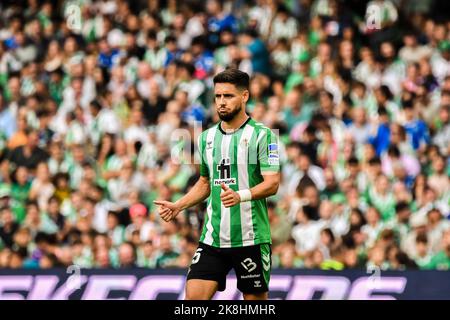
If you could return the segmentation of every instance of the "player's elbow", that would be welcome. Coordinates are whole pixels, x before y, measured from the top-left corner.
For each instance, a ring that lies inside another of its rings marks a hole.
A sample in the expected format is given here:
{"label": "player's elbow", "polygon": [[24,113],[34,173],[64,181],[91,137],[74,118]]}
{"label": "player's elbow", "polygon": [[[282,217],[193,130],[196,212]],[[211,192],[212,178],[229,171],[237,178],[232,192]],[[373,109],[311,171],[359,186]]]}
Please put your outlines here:
{"label": "player's elbow", "polygon": [[281,180],[280,174],[270,174],[264,176],[264,183],[266,187],[267,196],[271,196],[277,193],[280,183],[280,178]]}
{"label": "player's elbow", "polygon": [[210,193],[211,189],[209,181],[207,178],[201,177],[204,178],[200,181],[202,181],[202,185],[203,193],[208,196]]}
{"label": "player's elbow", "polygon": [[268,186],[268,191],[270,196],[275,195],[277,193],[279,186],[279,181],[271,181],[269,185]]}

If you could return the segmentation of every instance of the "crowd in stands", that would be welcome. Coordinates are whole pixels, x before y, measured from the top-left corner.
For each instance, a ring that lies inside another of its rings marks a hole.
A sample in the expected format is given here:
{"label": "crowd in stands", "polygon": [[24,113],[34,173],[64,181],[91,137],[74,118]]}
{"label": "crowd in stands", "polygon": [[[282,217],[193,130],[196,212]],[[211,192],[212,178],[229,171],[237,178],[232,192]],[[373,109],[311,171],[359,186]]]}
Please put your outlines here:
{"label": "crowd in stands", "polygon": [[[250,96],[247,113],[279,134],[282,181],[277,194],[267,200],[272,238],[273,268],[309,268],[341,270],[348,268],[392,270],[450,268],[450,36],[449,1],[401,0],[346,1],[332,0],[177,1],[69,0],[60,1],[8,0],[0,2],[0,268],[43,268],[66,267],[75,264],[83,268],[187,268],[196,249],[205,213],[205,203],[188,209],[169,224],[161,220],[153,199],[176,200],[188,191],[199,177],[196,140],[199,132],[218,122],[213,96],[213,75],[227,68],[238,68],[251,75]],[[174,132],[188,133],[188,138],[174,139]]]}

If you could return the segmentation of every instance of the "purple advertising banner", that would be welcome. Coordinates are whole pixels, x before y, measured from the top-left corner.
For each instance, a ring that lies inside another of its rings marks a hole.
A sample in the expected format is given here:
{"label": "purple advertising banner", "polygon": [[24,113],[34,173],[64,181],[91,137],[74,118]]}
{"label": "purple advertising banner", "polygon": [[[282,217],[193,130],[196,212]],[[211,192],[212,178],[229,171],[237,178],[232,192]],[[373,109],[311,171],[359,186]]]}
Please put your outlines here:
{"label": "purple advertising banner", "polygon": [[[116,270],[82,269],[75,273],[71,270],[60,269],[46,270],[14,270],[0,269],[0,300],[65,300],[70,299],[93,300],[112,300],[116,299],[141,300],[149,300],[166,299],[175,300],[184,298],[185,270],[173,269],[169,270],[135,269]],[[320,299],[334,300],[401,299],[450,299],[450,271],[416,271],[367,273],[363,271],[340,271],[296,270],[272,270],[269,299],[303,300]],[[228,277],[226,290],[215,295],[213,299],[224,300],[237,300],[242,299],[242,294],[236,289],[236,278],[232,274]]]}

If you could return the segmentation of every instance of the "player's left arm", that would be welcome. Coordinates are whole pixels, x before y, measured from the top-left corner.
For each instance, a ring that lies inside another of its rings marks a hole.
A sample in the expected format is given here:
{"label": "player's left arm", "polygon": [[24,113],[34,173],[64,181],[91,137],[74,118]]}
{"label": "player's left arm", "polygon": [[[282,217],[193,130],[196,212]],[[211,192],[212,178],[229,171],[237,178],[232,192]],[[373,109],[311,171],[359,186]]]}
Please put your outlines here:
{"label": "player's left arm", "polygon": [[269,197],[277,193],[280,182],[280,172],[266,172],[262,175],[263,177],[263,181],[257,185],[250,189],[246,190],[240,190],[236,192],[227,186],[222,183],[222,188],[221,199],[225,207],[230,207],[239,204],[240,202],[261,199]]}
{"label": "player's left arm", "polygon": [[264,180],[262,182],[250,189],[251,195],[251,199],[256,200],[266,198],[271,196],[277,193],[280,182],[280,172],[266,172],[262,174]]}

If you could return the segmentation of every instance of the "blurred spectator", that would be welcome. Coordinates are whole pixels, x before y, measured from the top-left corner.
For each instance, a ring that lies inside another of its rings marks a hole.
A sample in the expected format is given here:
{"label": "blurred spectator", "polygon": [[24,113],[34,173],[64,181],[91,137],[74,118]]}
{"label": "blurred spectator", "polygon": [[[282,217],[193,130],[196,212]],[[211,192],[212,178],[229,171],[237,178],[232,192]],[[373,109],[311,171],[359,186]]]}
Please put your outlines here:
{"label": "blurred spectator", "polygon": [[168,267],[172,267],[176,266],[177,258],[179,257],[179,253],[174,250],[171,243],[170,239],[170,235],[167,233],[163,233],[160,238],[159,241],[160,241],[159,246],[159,254],[156,260],[156,267],[159,268]]}
{"label": "blurred spectator", "polygon": [[42,162],[46,161],[48,156],[47,153],[38,146],[39,141],[39,137],[37,131],[30,130],[27,135],[27,141],[25,145],[17,147],[10,152],[9,159],[10,161],[17,166],[24,166],[30,169],[36,169],[37,165]]}
{"label": "blurred spectator", "polygon": [[118,250],[119,258],[119,267],[122,268],[129,268],[136,267],[136,251],[135,247],[132,243],[128,242],[123,242],[120,246]]}
{"label": "blurred spectator", "polygon": [[[238,68],[251,74],[247,112],[257,121],[278,132],[282,181],[278,193],[268,201],[274,267],[332,269],[354,268],[409,269],[447,269],[449,260],[450,134],[450,26],[441,2],[379,0],[360,2],[325,0],[291,2],[259,0],[249,2],[209,0],[205,2],[150,1],[136,5],[121,1],[91,1],[78,4],[85,15],[81,33],[70,29],[63,14],[65,2],[35,1],[2,5],[0,12],[0,268],[54,268],[76,264],[84,268],[144,267],[149,268],[188,267],[205,217],[206,202],[179,215],[177,220],[166,225],[155,213],[154,198],[176,201],[199,176],[195,155],[198,133],[219,121],[213,105],[213,75],[227,68]],[[174,140],[175,134],[186,138]]]}

